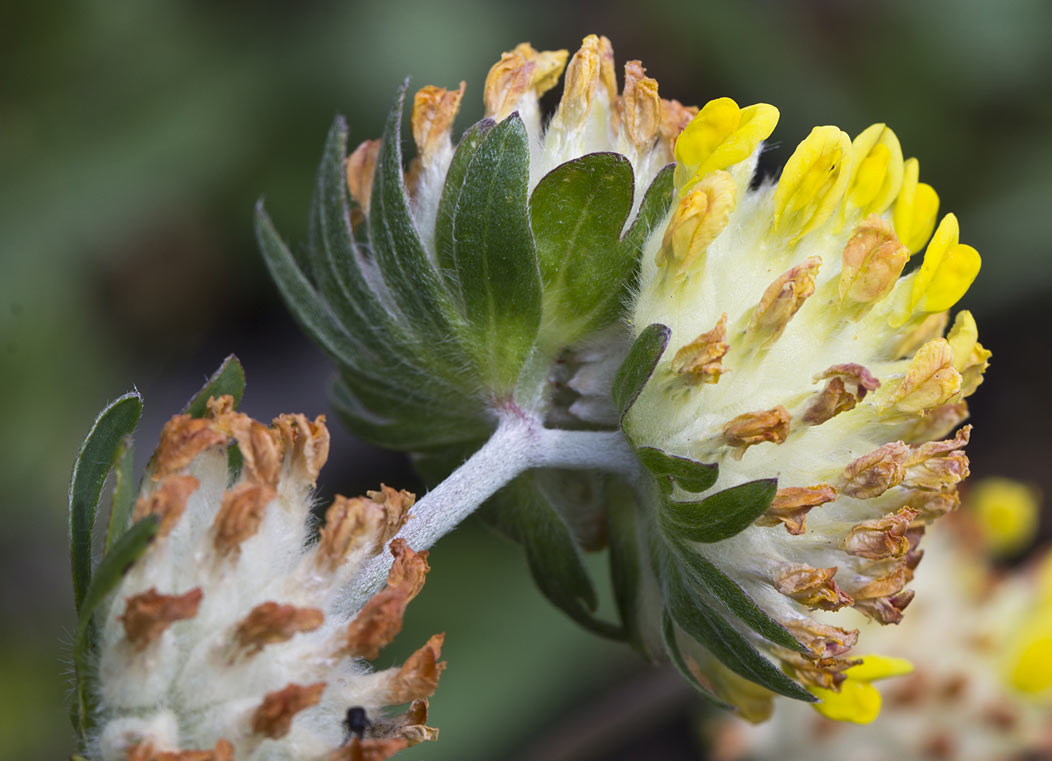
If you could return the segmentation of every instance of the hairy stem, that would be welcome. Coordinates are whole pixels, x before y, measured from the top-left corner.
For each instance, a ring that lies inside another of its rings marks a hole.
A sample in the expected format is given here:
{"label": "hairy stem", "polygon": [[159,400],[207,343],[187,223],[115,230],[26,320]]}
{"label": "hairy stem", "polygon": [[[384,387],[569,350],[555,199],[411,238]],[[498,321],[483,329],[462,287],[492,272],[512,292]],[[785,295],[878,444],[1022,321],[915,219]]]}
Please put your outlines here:
{"label": "hairy stem", "polygon": [[[576,431],[545,428],[539,419],[526,415],[516,406],[502,412],[498,426],[489,440],[456,470],[418,501],[412,509],[409,520],[398,534],[415,551],[425,550],[454,528],[504,485],[523,472],[532,468],[595,469],[622,474],[630,481],[635,482],[640,467],[637,457],[621,432]],[[353,605],[360,605],[383,583],[392,563],[391,555],[385,549],[360,571],[354,582]]]}

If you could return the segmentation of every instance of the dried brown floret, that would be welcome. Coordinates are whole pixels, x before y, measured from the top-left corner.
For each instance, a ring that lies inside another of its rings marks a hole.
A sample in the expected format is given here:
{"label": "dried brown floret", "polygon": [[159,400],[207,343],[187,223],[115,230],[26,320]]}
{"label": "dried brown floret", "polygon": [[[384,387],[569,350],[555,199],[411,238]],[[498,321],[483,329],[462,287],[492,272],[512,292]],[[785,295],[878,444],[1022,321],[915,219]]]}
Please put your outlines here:
{"label": "dried brown floret", "polygon": [[172,475],[167,477],[150,496],[138,499],[133,510],[133,520],[137,521],[149,515],[157,515],[160,520],[157,536],[163,537],[169,535],[184,513],[189,496],[199,488],[199,479],[189,475]]}
{"label": "dried brown floret", "polygon": [[224,555],[237,550],[244,541],[256,534],[263,519],[265,508],[276,497],[276,491],[272,486],[249,483],[241,483],[225,494],[213,525],[213,544],[217,552]]}
{"label": "dried brown floret", "polygon": [[174,622],[195,617],[203,594],[199,586],[181,595],[162,595],[152,588],[143,593],[126,598],[126,610],[121,618],[127,639],[135,649],[142,650],[161,635]]}
{"label": "dried brown floret", "polygon": [[320,682],[305,686],[290,684],[280,690],[268,693],[260,705],[252,715],[252,728],[254,733],[272,739],[277,739],[286,735],[290,729],[292,720],[297,713],[318,703],[326,686],[326,682]]}
{"label": "dried brown floret", "polygon": [[234,636],[237,646],[249,655],[259,652],[267,645],[287,641],[297,633],[313,631],[321,627],[324,622],[324,612],[317,608],[299,607],[268,601],[256,606],[238,623]]}
{"label": "dried brown floret", "polygon": [[773,526],[783,523],[789,535],[802,535],[806,529],[806,515],[813,508],[835,500],[838,496],[835,488],[827,484],[820,484],[815,486],[805,487],[789,487],[778,490],[769,508],[755,523],[761,526]]}
{"label": "dried brown floret", "polygon": [[783,443],[788,436],[791,417],[786,408],[780,405],[772,409],[745,413],[737,416],[724,426],[723,431],[726,440],[733,446],[746,447],[764,442]]}
{"label": "dried brown floret", "polygon": [[152,478],[157,481],[186,468],[197,455],[211,447],[227,444],[227,437],[213,428],[213,422],[206,418],[193,418],[188,415],[177,415],[170,419],[163,428],[159,444],[151,462]]}

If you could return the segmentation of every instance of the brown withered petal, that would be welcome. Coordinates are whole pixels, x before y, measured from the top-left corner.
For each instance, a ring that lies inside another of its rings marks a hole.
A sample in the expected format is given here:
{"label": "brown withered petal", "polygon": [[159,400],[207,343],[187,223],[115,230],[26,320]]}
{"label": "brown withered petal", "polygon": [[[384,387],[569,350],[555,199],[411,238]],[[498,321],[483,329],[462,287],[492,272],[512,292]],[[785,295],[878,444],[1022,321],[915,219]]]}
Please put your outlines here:
{"label": "brown withered petal", "polygon": [[838,692],[846,677],[843,672],[850,667],[862,663],[862,659],[839,656],[828,657],[815,660],[794,652],[787,651],[779,657],[787,665],[791,668],[795,676],[804,684],[831,690]]}
{"label": "brown withered petal", "polygon": [[656,80],[645,76],[645,70],[639,60],[625,62],[625,82],[622,94],[618,103],[618,112],[621,126],[633,146],[640,152],[649,151],[659,137],[661,120],[661,100],[658,94],[658,84]]}
{"label": "brown withered petal", "polygon": [[820,424],[843,412],[853,409],[857,403],[863,400],[869,392],[879,388],[880,382],[862,365],[855,363],[845,363],[832,366],[815,377],[815,381],[829,379],[829,381],[802,416],[804,422],[813,425]]}
{"label": "brown withered petal", "polygon": [[411,131],[419,153],[425,166],[430,158],[444,145],[450,145],[450,132],[466,88],[466,83],[462,81],[457,91],[429,85],[415,93],[411,118]]}
{"label": "brown withered petal", "polygon": [[169,535],[184,513],[189,496],[199,488],[199,480],[189,475],[172,475],[167,477],[153,493],[146,497],[138,499],[133,510],[133,521],[137,521],[149,515],[156,515],[161,519],[156,536],[163,537]]}
{"label": "brown withered petal", "polygon": [[569,51],[564,49],[553,51],[537,51],[528,43],[520,43],[512,51],[519,54],[526,60],[534,64],[530,79],[530,86],[536,96],[539,97],[556,86],[569,58]]}
{"label": "brown withered petal", "polygon": [[745,413],[737,416],[724,426],[723,431],[725,438],[731,445],[746,447],[764,442],[783,443],[788,436],[791,417],[784,406],[780,405],[772,409]]}
{"label": "brown withered petal", "polygon": [[945,437],[969,417],[969,412],[967,402],[960,402],[943,404],[929,412],[915,423],[904,437],[907,442],[928,441]]}
{"label": "brown withered petal", "polygon": [[234,761],[233,745],[228,741],[221,738],[212,750],[193,750],[163,751],[154,749],[150,743],[139,743],[128,748],[126,752],[126,761]]}
{"label": "brown withered petal", "polygon": [[238,549],[241,543],[255,535],[263,519],[265,508],[276,497],[276,492],[272,486],[247,483],[241,483],[225,494],[213,525],[213,545],[219,554],[227,554]]}
{"label": "brown withered petal", "polygon": [[382,532],[378,542],[377,550],[398,532],[408,519],[410,509],[415,502],[415,495],[407,490],[398,490],[381,483],[381,489],[377,491],[367,491],[366,495],[376,504],[382,506],[384,519],[382,526]]}
{"label": "brown withered petal", "polygon": [[805,487],[788,487],[778,490],[769,508],[755,523],[761,526],[772,526],[782,523],[790,535],[801,535],[806,529],[806,515],[813,508],[837,499],[837,490],[828,484],[820,484],[815,486]]}
{"label": "brown withered petal", "polygon": [[406,703],[417,699],[429,697],[437,687],[439,678],[447,664],[439,659],[445,634],[437,634],[432,636],[426,644],[409,657],[401,668],[391,679],[388,686],[388,703],[393,704]]}
{"label": "brown withered petal", "polygon": [[[580,48],[571,58],[565,70],[563,93],[552,122],[564,129],[575,130],[583,126],[592,107],[592,101],[600,81],[602,70],[605,66],[610,66],[612,71],[612,60],[603,63],[600,38],[593,34],[584,38]],[[616,83],[610,101],[616,96]]]}
{"label": "brown withered petal", "polygon": [[610,102],[613,103],[617,97],[618,90],[616,77],[615,60],[611,41],[604,35],[600,35],[598,48],[599,58],[599,80],[601,85],[605,89]]}
{"label": "brown withered petal", "polygon": [[328,458],[330,443],[330,434],[325,424],[326,420],[325,415],[319,415],[311,422],[304,414],[283,414],[274,419],[273,425],[279,434],[284,452],[290,459],[290,466],[295,475],[313,485],[316,481],[319,473]]}
{"label": "brown withered petal", "polygon": [[267,645],[287,641],[297,633],[313,631],[321,627],[324,622],[324,615],[321,609],[279,604],[271,600],[256,606],[238,623],[234,636],[237,646],[249,655],[259,652]]}
{"label": "brown withered petal", "polygon": [[352,198],[360,207],[366,216],[368,216],[374,175],[381,143],[379,139],[362,141],[346,160],[346,179],[349,192]]}
{"label": "brown withered petal", "polygon": [[723,356],[728,352],[729,346],[726,341],[727,314],[724,313],[713,329],[701,334],[695,339],[678,350],[672,360],[670,369],[678,375],[684,376],[693,383],[716,383],[725,370],[721,362]]}
{"label": "brown withered petal", "polygon": [[834,626],[822,624],[811,619],[804,619],[799,621],[786,623],[786,628],[793,634],[795,638],[809,649],[815,657],[820,659],[837,657],[846,653],[857,643],[859,630],[847,630]]}
{"label": "brown withered petal", "polygon": [[940,491],[953,489],[970,474],[969,459],[962,449],[968,442],[972,426],[964,426],[953,439],[929,442],[911,447],[911,454],[907,462],[907,472],[905,483],[915,488]]}
{"label": "brown withered petal", "polygon": [[426,741],[432,741],[438,738],[438,730],[425,724],[428,713],[428,701],[424,699],[419,699],[412,702],[409,708],[405,713],[387,720],[379,720],[374,722],[370,730],[370,736],[376,738],[398,738],[405,739],[410,746]]}
{"label": "brown withered petal", "polygon": [[811,256],[802,263],[793,267],[781,275],[766,289],[753,313],[750,323],[750,331],[763,334],[768,340],[779,336],[791,319],[815,291],[815,282],[822,260],[817,256]]}
{"label": "brown withered petal", "polygon": [[396,539],[390,544],[395,560],[388,577],[387,587],[369,599],[348,627],[346,638],[346,653],[352,656],[371,660],[377,658],[381,649],[392,641],[401,629],[405,610],[409,602],[418,594],[424,583],[425,576],[429,568],[426,560],[427,552],[414,553],[402,539]]}
{"label": "brown withered petal", "polygon": [[483,96],[485,113],[486,117],[501,121],[514,111],[522,97],[529,91],[535,62],[527,57],[518,49],[503,53],[500,60],[490,68],[485,81]]}
{"label": "brown withered petal", "polygon": [[199,586],[181,595],[164,595],[157,592],[156,588],[152,588],[145,592],[126,598],[126,609],[121,619],[128,641],[138,650],[142,650],[161,635],[174,622],[195,617],[203,594]]}
{"label": "brown withered petal", "polygon": [[880,300],[892,290],[909,258],[909,252],[899,241],[891,224],[874,213],[862,221],[854,231],[843,252],[843,263],[838,289],[840,299],[867,304]]}
{"label": "brown withered petal", "polygon": [[888,405],[893,406],[902,412],[922,414],[938,407],[948,401],[960,390],[962,379],[960,374],[953,366],[953,352],[948,342],[941,337],[927,342],[917,350],[902,380],[888,400]]}
{"label": "brown withered petal", "polygon": [[867,600],[856,601],[855,608],[881,624],[899,624],[903,617],[903,612],[913,599],[915,594],[913,590],[909,589],[889,597],[874,598]]}
{"label": "brown withered petal", "polygon": [[815,568],[805,564],[796,564],[780,572],[775,579],[775,585],[778,591],[813,609],[832,611],[853,604],[853,598],[841,589],[834,579],[838,567]]}
{"label": "brown withered petal", "polygon": [[[911,523],[918,515],[917,511],[909,507],[903,507],[896,512],[877,519],[864,521],[854,526],[849,530],[844,542],[844,550],[850,554],[873,559],[899,558],[909,550],[909,541],[905,534]],[[858,592],[852,594],[858,599]]]}
{"label": "brown withered petal", "polygon": [[214,428],[212,421],[206,418],[193,418],[188,415],[177,415],[170,419],[165,425],[162,431],[159,444],[151,462],[152,478],[156,481],[186,468],[197,455],[211,447],[226,444],[228,438]]}
{"label": "brown withered petal", "polygon": [[879,496],[889,489],[900,484],[906,476],[905,464],[910,452],[909,447],[900,441],[885,444],[851,462],[844,470],[840,491],[849,496],[860,499],[867,499]]}
{"label": "brown withered petal", "polygon": [[949,323],[949,312],[945,311],[931,314],[926,317],[901,338],[892,353],[893,357],[897,359],[912,355],[922,346],[929,341],[944,334]]}
{"label": "brown withered petal", "polygon": [[284,452],[279,432],[251,418],[243,413],[232,412],[216,418],[214,425],[217,429],[231,436],[236,440],[243,459],[242,472],[244,479],[249,482],[276,488],[280,475]]}
{"label": "brown withered petal", "polygon": [[916,490],[909,492],[906,497],[906,502],[917,511],[923,519],[930,520],[957,510],[960,505],[960,497],[956,488],[942,491]]}
{"label": "brown withered petal", "polygon": [[661,99],[661,108],[660,141],[669,160],[673,157],[675,142],[681,133],[699,111],[696,106],[686,107],[677,100]]}
{"label": "brown withered petal", "polygon": [[910,579],[911,574],[905,563],[900,563],[883,576],[872,580],[852,592],[856,602],[891,596],[901,592]]}
{"label": "brown withered petal", "polygon": [[305,686],[290,684],[280,690],[268,693],[252,716],[252,728],[254,733],[271,739],[277,739],[286,735],[290,729],[292,720],[297,713],[318,703],[326,686],[326,682],[320,682]]}
{"label": "brown withered petal", "polygon": [[339,748],[330,755],[328,761],[384,761],[403,749],[409,747],[409,741],[400,738],[384,739],[360,739],[354,736],[349,743]]}

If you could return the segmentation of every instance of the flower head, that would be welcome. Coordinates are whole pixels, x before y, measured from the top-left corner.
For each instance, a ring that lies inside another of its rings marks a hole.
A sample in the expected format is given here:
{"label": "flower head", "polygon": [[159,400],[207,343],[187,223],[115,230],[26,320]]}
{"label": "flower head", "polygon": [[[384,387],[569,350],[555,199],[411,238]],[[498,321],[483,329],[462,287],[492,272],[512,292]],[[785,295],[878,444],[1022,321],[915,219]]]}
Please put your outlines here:
{"label": "flower head", "polygon": [[[973,498],[981,489],[970,491],[966,509],[934,528],[926,541],[924,569],[917,578],[917,600],[898,630],[882,629],[856,615],[856,622],[869,646],[889,655],[876,658],[865,656],[860,665],[849,668],[839,694],[811,688],[823,701],[815,706],[819,715],[799,704],[780,701],[769,723],[755,727],[731,720],[717,720],[708,726],[714,757],[724,761],[740,759],[794,761],[845,761],[882,757],[913,761],[949,758],[961,760],[1047,758],[1052,751],[1052,572],[1052,554],[1010,571],[995,570],[987,553],[1000,547],[1001,525],[987,521],[981,501]],[[873,666],[888,666],[904,675],[880,684],[858,683]],[[1013,513],[1037,517],[1036,501],[1015,501]],[[989,488],[1015,487],[1027,493],[1026,485],[998,478]],[[846,719],[855,725],[833,724],[830,719]],[[1031,529],[1024,541],[1034,539]]]}
{"label": "flower head", "polygon": [[[207,395],[187,414],[176,415],[165,426],[136,498],[127,500],[131,525],[126,532],[119,502],[110,525],[109,548],[81,605],[82,633],[95,643],[75,655],[80,680],[78,709],[87,754],[102,761],[150,761],[260,759],[381,759],[438,733],[425,725],[428,701],[446,664],[439,660],[443,635],[434,636],[402,665],[374,672],[366,664],[399,632],[405,607],[420,591],[428,569],[427,552],[416,553],[400,539],[389,544],[394,561],[385,586],[360,607],[351,604],[349,593],[359,567],[382,550],[409,515],[414,495],[386,487],[358,498],[337,497],[327,510],[315,539],[312,492],[330,445],[324,419],[282,414],[268,426],[234,410],[234,397]],[[103,413],[84,451],[108,445],[101,437],[114,418],[115,405]],[[407,712],[395,715],[389,707],[411,704]]]}
{"label": "flower head", "polygon": [[[907,173],[894,132],[876,124],[852,139],[837,127],[816,127],[794,151],[777,182],[751,183],[760,141],[771,133],[773,122],[756,131],[753,120],[727,119],[738,107],[724,98],[704,107],[676,143],[678,200],[663,237],[652,236],[644,250],[639,291],[631,316],[641,343],[648,329],[661,335],[650,357],[652,372],[625,416],[623,427],[633,444],[712,468],[716,496],[698,501],[699,490],[678,483],[660,503],[649,529],[679,562],[714,564],[806,648],[795,653],[755,626],[736,626],[810,689],[872,696],[853,675],[863,669],[851,653],[859,632],[815,621],[810,612],[850,606],[881,623],[898,623],[914,594],[906,586],[913,577],[925,524],[954,505],[957,485],[968,475],[967,445],[970,426],[943,440],[967,415],[964,400],[979,384],[990,353],[980,346],[971,314],[961,311],[944,339],[942,314],[962,296],[978,270],[978,254],[957,242],[957,219],[945,216],[916,271],[901,277],[911,249],[900,241],[900,228],[916,251],[936,212],[928,190],[917,195],[915,161]],[[711,646],[676,600],[676,586],[684,584],[698,602],[720,594],[700,576],[671,579],[658,572],[670,604],[669,645]],[[679,218],[694,214],[695,195],[716,178],[725,187],[717,224],[682,255],[674,243]],[[712,529],[731,509],[738,511],[734,533]],[[733,684],[725,679],[714,690],[735,703]],[[759,497],[761,479],[777,479],[777,487]],[[772,114],[769,106],[753,106],[740,112]],[[744,666],[736,674],[752,679]]]}
{"label": "flower head", "polygon": [[[576,53],[537,50],[525,43],[503,54],[484,81],[485,119],[465,131],[454,149],[446,130],[464,92],[423,88],[414,100],[412,123],[418,154],[403,176],[398,101],[380,143],[366,141],[344,161],[345,131],[337,123],[322,162],[308,254],[296,259],[264,216],[258,230],[268,264],[295,315],[338,364],[335,404],[352,430],[385,446],[416,451],[431,470],[443,475],[511,419],[538,452],[504,480],[535,467],[497,495],[494,521],[525,544],[535,574],[552,599],[586,626],[627,637],[654,659],[671,659],[701,690],[757,719],[769,713],[773,692],[813,701],[807,686],[837,691],[850,677],[857,631],[818,621],[812,612],[851,607],[882,623],[898,623],[909,603],[925,525],[957,505],[956,487],[968,475],[966,405],[989,362],[970,313],[959,311],[947,335],[948,313],[977,275],[980,255],[960,239],[955,215],[937,221],[938,198],[888,127],[877,123],[853,137],[835,126],[816,126],[789,157],[777,182],[755,178],[756,161],[778,120],[776,107],[717,98],[696,109],[662,97],[638,60],[625,64],[621,89],[610,40],[590,34]],[[594,596],[578,554],[609,541],[621,622],[614,627],[593,619]],[[552,432],[610,431],[621,455],[607,457]],[[555,85],[565,65],[562,97],[545,126],[537,98]],[[904,275],[909,259],[928,244],[920,267]],[[487,499],[504,481],[479,491]]]}

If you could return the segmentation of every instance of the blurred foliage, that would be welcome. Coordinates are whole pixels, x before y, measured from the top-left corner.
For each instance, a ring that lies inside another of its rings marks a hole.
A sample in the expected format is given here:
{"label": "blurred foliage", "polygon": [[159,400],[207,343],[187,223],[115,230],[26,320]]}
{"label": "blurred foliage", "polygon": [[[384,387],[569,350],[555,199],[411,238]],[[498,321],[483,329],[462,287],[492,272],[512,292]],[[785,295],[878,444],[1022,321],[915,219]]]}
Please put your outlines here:
{"label": "blurred foliage", "polygon": [[[610,36],[620,61],[641,57],[665,96],[696,103],[719,95],[778,104],[783,116],[765,164],[776,167],[813,124],[836,123],[854,134],[872,121],[887,121],[962,225],[962,238],[984,254],[984,271],[966,300],[995,355],[988,383],[976,397],[974,468],[1047,484],[1044,397],[1051,361],[1029,335],[1048,319],[1052,264],[1045,224],[1052,195],[1052,5],[1045,0],[873,0],[683,0],[502,4],[478,0],[350,2],[69,2],[9,3],[0,7],[0,276],[0,481],[5,489],[0,590],[0,758],[58,757],[69,750],[60,637],[72,620],[64,529],[65,494],[75,450],[98,408],[135,384],[147,397],[140,457],[163,422],[231,350],[241,355],[249,375],[245,410],[261,418],[284,410],[325,411],[326,364],[290,325],[263,270],[251,236],[251,204],[265,192],[270,213],[294,242],[303,239],[314,169],[333,113],[347,114],[353,142],[376,135],[401,77],[412,74],[413,85],[469,83],[461,129],[481,116],[481,85],[491,62],[519,41],[571,49],[591,30]],[[598,644],[548,607],[533,589],[518,554],[474,527],[454,534],[433,553],[434,579],[411,613],[406,647],[438,627],[449,631],[449,669],[433,707],[443,740],[415,755],[428,758],[496,758],[620,670],[638,664],[626,651]],[[410,484],[403,460],[366,450],[342,435],[322,480],[327,490],[359,491],[378,479]]]}

